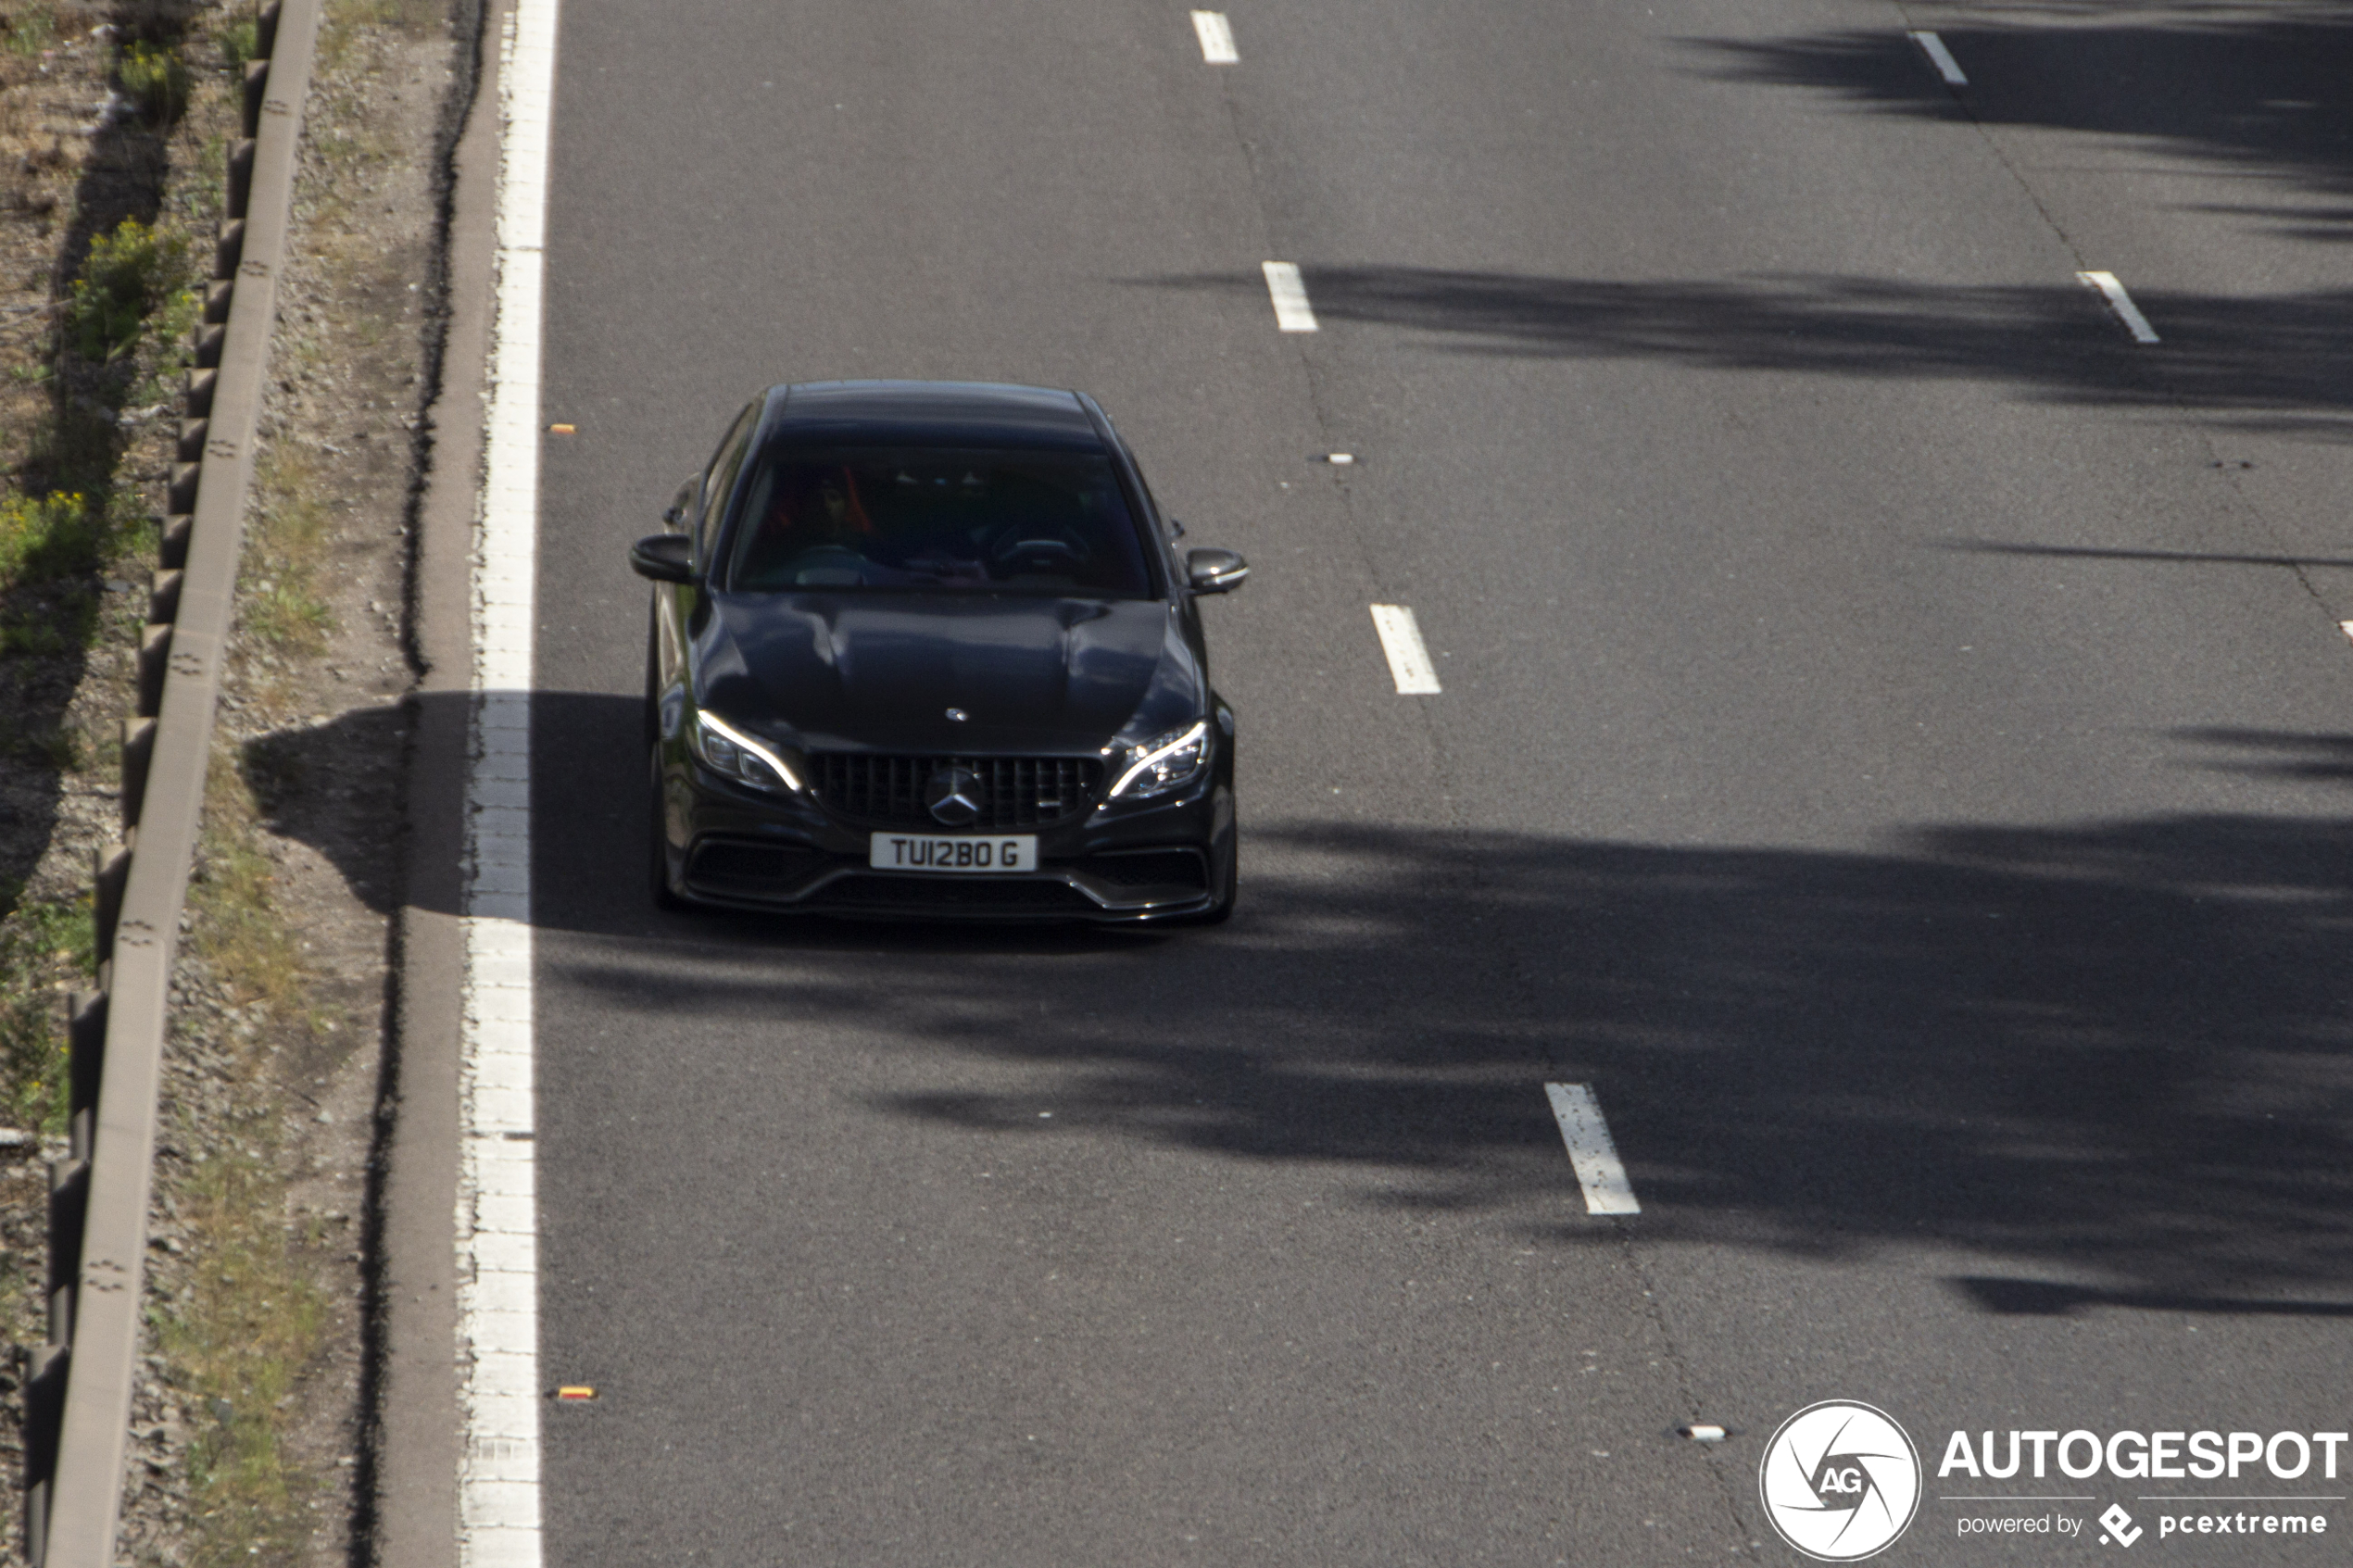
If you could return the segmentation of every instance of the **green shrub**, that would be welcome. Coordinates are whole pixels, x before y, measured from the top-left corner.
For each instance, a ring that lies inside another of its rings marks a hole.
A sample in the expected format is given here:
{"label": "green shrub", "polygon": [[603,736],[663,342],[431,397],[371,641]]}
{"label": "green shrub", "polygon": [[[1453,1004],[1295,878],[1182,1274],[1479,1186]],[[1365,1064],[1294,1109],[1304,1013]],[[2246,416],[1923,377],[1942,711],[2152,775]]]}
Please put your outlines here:
{"label": "green shrub", "polygon": [[162,126],[176,119],[187,104],[190,83],[188,69],[176,52],[170,48],[133,43],[118,59],[116,73],[122,89],[135,100],[151,124]]}
{"label": "green shrub", "polygon": [[0,617],[0,656],[59,657],[86,647],[94,641],[98,628],[95,596],[82,589],[65,596],[62,601],[31,612]]}
{"label": "green shrub", "polygon": [[0,498],[0,589],[87,573],[96,568],[103,555],[105,526],[104,515],[78,491],[33,497],[12,494]]}
{"label": "green shrub", "polygon": [[30,759],[42,762],[58,772],[79,771],[88,763],[89,756],[84,735],[79,728],[69,724],[60,724],[51,729],[25,734],[19,745],[19,754]]}
{"label": "green shrub", "polygon": [[67,323],[82,358],[95,363],[112,362],[129,352],[139,341],[146,317],[189,289],[193,274],[184,235],[161,232],[127,218],[111,235],[102,234],[94,239],[81,276],[72,282]]}
{"label": "green shrub", "polygon": [[214,31],[215,41],[230,69],[241,74],[245,66],[258,56],[259,45],[258,19],[247,13],[227,20]]}
{"label": "green shrub", "polygon": [[11,1127],[53,1134],[64,1131],[67,1105],[67,1060],[62,994],[56,982],[87,978],[94,970],[95,955],[89,900],[48,902],[19,906],[0,922],[0,1119]]}
{"label": "green shrub", "polygon": [[306,653],[322,652],[336,621],[325,602],[298,585],[275,584],[255,595],[245,606],[241,621],[245,631],[278,649]]}

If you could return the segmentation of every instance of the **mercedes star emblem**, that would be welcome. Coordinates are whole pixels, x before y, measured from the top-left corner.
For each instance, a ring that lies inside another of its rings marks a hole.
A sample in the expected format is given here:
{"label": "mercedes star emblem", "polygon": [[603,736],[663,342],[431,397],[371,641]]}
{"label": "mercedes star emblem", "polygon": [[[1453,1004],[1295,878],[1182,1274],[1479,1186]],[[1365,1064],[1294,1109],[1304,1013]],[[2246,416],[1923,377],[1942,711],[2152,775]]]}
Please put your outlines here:
{"label": "mercedes star emblem", "polygon": [[979,819],[984,802],[982,784],[976,773],[969,768],[949,764],[935,771],[925,792],[925,803],[934,818],[947,827],[966,827]]}

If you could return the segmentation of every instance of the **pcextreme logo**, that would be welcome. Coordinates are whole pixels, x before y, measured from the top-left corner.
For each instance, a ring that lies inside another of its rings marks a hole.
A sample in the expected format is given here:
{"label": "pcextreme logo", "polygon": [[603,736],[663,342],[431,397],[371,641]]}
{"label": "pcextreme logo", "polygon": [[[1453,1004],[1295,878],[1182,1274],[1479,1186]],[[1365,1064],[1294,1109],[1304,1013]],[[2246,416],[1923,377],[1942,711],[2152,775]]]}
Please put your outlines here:
{"label": "pcextreme logo", "polygon": [[1760,1496],[1767,1515],[1785,1542],[1803,1554],[1819,1561],[1844,1562],[1869,1558],[1894,1543],[1912,1523],[1921,1499],[1922,1469],[1917,1449],[1901,1425],[1875,1407],[1852,1401],[1826,1400],[1805,1408],[1784,1422],[1767,1445],[1759,1467]]}

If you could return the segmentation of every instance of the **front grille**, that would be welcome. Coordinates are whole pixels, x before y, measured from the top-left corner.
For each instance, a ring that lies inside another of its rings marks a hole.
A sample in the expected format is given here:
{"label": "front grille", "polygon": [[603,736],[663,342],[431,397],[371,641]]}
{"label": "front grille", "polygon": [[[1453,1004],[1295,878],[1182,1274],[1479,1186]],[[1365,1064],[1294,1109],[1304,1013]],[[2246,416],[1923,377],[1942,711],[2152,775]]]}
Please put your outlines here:
{"label": "front grille", "polygon": [[1101,855],[1086,859],[1079,868],[1087,874],[1123,888],[1176,886],[1204,893],[1208,887],[1206,862],[1199,850],[1175,849]]}
{"label": "front grille", "polygon": [[815,850],[804,847],[730,840],[706,840],[698,846],[686,873],[688,884],[716,892],[750,896],[780,893],[807,879],[823,857]]}
{"label": "front grille", "polygon": [[969,769],[978,780],[982,809],[976,820],[949,831],[995,832],[1051,826],[1076,818],[1089,809],[1103,771],[1101,759],[1066,758],[952,758],[819,752],[813,758],[818,796],[829,808],[852,820],[880,827],[942,828],[925,806],[925,794],[937,770],[952,766]]}
{"label": "front grille", "polygon": [[883,909],[1023,913],[1091,913],[1098,908],[1090,899],[1056,879],[1002,879],[954,876],[849,876],[830,884],[812,900],[832,905]]}

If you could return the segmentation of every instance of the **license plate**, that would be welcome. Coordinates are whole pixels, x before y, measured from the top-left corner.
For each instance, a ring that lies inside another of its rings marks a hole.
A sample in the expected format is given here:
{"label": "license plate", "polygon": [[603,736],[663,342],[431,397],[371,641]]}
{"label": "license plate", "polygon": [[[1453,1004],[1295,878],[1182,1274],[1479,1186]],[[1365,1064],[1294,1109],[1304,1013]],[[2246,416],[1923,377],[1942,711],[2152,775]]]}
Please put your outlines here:
{"label": "license plate", "polygon": [[874,833],[870,841],[870,867],[880,870],[953,873],[1027,872],[1036,869],[1036,836],[919,835]]}

